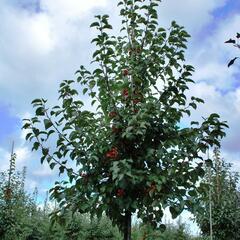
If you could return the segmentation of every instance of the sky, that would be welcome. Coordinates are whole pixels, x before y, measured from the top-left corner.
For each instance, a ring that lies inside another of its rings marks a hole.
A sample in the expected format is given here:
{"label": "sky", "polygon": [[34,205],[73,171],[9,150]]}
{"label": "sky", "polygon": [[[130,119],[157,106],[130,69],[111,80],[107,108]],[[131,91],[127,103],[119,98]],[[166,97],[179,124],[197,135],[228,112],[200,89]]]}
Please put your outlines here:
{"label": "sky", "polygon": [[[94,15],[105,13],[110,15],[110,20],[115,29],[119,29],[120,23],[116,6],[117,1],[109,0],[15,0],[0,0],[0,125],[0,172],[8,169],[8,164],[12,141],[15,141],[15,151],[17,155],[17,169],[27,166],[27,175],[26,184],[30,193],[36,186],[41,196],[52,186],[57,177],[57,173],[50,170],[47,165],[40,165],[39,154],[31,152],[31,145],[24,140],[25,133],[21,130],[23,118],[30,117],[32,113],[31,102],[34,98],[44,97],[53,105],[58,99],[57,89],[62,80],[75,78],[74,74],[81,64],[88,66],[94,49],[90,42],[94,35],[94,31],[88,27],[94,19]],[[186,54],[187,63],[193,65],[196,70],[193,77],[197,84],[191,86],[191,95],[203,98],[206,102],[192,115],[195,120],[214,112],[219,113],[222,120],[227,120],[230,127],[227,131],[227,136],[222,142],[221,153],[225,160],[232,163],[235,171],[240,171],[240,134],[239,130],[240,114],[240,63],[237,63],[228,69],[227,64],[230,59],[238,55],[237,49],[223,43],[239,31],[240,15],[240,2],[231,0],[163,0],[159,7],[159,24],[165,27],[169,26],[172,20],[176,20],[178,24],[183,25],[191,35]]]}

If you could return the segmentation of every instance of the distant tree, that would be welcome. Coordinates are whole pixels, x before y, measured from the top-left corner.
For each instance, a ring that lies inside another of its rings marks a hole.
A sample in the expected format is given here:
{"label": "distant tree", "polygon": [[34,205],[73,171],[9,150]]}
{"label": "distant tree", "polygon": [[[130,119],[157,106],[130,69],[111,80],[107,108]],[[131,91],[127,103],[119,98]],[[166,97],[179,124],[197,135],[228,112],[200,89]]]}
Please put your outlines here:
{"label": "distant tree", "polygon": [[[96,217],[92,219],[90,218],[89,214],[82,214],[76,213],[74,214],[70,211],[64,215],[64,221],[58,222],[54,222],[54,231],[60,233],[61,239],[66,240],[72,239],[73,240],[89,240],[93,239],[110,240],[120,240],[122,237],[117,227],[113,227],[112,222],[106,216],[102,216],[101,220],[97,219]],[[49,230],[47,236],[50,236],[53,230]],[[63,218],[60,219],[63,220]],[[55,233],[53,235],[55,236]]]}
{"label": "distant tree", "polygon": [[20,175],[15,175],[15,161],[16,155],[12,152],[10,160],[10,164],[8,172],[1,172],[0,175],[0,238],[3,239],[14,239],[16,233],[15,233],[17,221],[16,220],[16,215],[13,209],[14,206],[13,201],[15,200],[15,196],[20,194],[19,193],[23,189],[19,189],[19,186],[21,186],[21,182],[19,176]]}
{"label": "distant tree", "polygon": [[[37,112],[33,118],[25,120],[23,128],[29,131],[25,138],[33,142],[33,150],[41,149],[42,154],[41,163],[47,161],[51,169],[58,167],[60,174],[67,174],[68,180],[56,183],[55,187],[51,190],[51,196],[58,200],[62,214],[65,208],[82,213],[88,212],[99,217],[104,213],[125,232],[124,239],[131,239],[131,221],[133,212],[145,223],[151,223],[155,228],[166,229],[161,223],[164,208],[169,207],[173,217],[177,217],[185,207],[190,208],[194,207],[190,197],[197,195],[196,182],[204,175],[202,154],[211,146],[215,145],[220,146],[220,139],[225,136],[224,129],[227,125],[219,120],[219,116],[215,113],[204,119],[202,123],[194,122],[188,127],[182,127],[181,122],[183,117],[190,116],[192,112],[202,100],[194,96],[187,100],[186,92],[193,81],[191,77],[194,68],[185,63],[184,52],[189,34],[173,20],[169,30],[159,27],[157,10],[160,0],[124,0],[118,2],[122,19],[122,27],[120,36],[110,36],[109,31],[113,28],[109,23],[107,15],[96,15],[96,21],[90,25],[97,29],[99,33],[92,41],[98,47],[93,56],[93,61],[95,68],[91,73],[83,65],[77,72],[78,76],[77,80],[65,80],[60,84],[59,95],[60,104],[51,109],[46,105],[47,99],[35,99],[32,103]],[[83,87],[82,92],[90,97],[92,105],[96,106],[96,110],[85,110],[83,101],[79,100],[77,86],[79,82]],[[51,145],[49,140],[52,136]]]}
{"label": "distant tree", "polygon": [[11,240],[20,239],[24,238],[25,234],[27,231],[28,225],[27,223],[32,213],[33,209],[33,202],[29,195],[26,194],[24,190],[25,177],[26,173],[26,168],[23,168],[23,171],[21,172],[15,170],[15,166],[16,154],[12,151],[9,163],[10,163],[8,171],[0,172],[0,239],[7,240]]}
{"label": "distant tree", "polygon": [[[224,160],[220,158],[220,153],[219,149],[215,149],[214,154],[213,168],[209,169],[209,173],[207,177],[206,175],[204,181],[209,184],[206,194],[202,199],[200,203],[203,211],[196,212],[196,220],[204,236],[209,236],[210,232],[210,219],[209,206],[211,200],[212,215],[213,240],[224,240],[228,239],[235,240],[240,239],[240,231],[239,227],[240,223],[240,193],[237,186],[239,182],[239,177],[238,173],[232,172],[231,168],[231,164],[227,164]],[[211,198],[209,200],[209,194],[211,194]]]}
{"label": "distant tree", "polygon": [[148,225],[135,225],[133,229],[133,240],[140,240],[138,239],[145,240],[154,240],[158,239],[165,240],[195,240],[187,231],[185,225],[181,223],[178,223],[178,225],[169,224],[164,232],[162,232],[158,230],[152,229],[154,228]]}

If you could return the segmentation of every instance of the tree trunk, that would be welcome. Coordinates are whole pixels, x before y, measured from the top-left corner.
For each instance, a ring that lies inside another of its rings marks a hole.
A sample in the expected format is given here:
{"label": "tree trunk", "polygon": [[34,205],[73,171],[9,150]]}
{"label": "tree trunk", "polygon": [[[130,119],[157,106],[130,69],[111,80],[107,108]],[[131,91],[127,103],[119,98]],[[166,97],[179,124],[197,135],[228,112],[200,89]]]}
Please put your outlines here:
{"label": "tree trunk", "polygon": [[124,240],[131,240],[131,213],[130,211],[126,211],[125,215],[124,228]]}

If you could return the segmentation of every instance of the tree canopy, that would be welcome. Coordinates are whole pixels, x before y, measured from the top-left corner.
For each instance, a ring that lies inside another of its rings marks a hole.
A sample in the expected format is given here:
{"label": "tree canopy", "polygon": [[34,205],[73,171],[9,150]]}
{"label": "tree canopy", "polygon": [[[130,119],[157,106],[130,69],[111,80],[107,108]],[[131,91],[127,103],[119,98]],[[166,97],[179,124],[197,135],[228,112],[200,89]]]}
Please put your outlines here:
{"label": "tree canopy", "polygon": [[[194,121],[187,127],[183,127],[182,119],[190,117],[191,113],[203,100],[194,96],[187,98],[186,94],[190,84],[195,83],[191,78],[194,68],[185,62],[184,52],[189,34],[173,20],[168,30],[158,26],[158,17],[157,8],[161,0],[124,0],[118,2],[122,19],[122,27],[119,36],[111,35],[111,27],[108,15],[96,15],[96,21],[90,25],[99,32],[91,42],[96,45],[96,49],[92,56],[94,69],[91,71],[82,65],[77,72],[77,80],[65,80],[60,84],[59,93],[59,105],[49,108],[45,99],[35,99],[32,103],[35,110],[35,116],[30,119],[26,119],[23,128],[29,131],[25,139],[32,141],[33,150],[41,149],[41,163],[47,161],[52,169],[58,166],[60,174],[67,174],[67,178],[62,182],[57,182],[51,190],[51,196],[58,200],[63,212],[65,207],[82,213],[89,212],[100,217],[105,211],[106,215],[125,232],[125,239],[129,239],[129,227],[131,223],[131,216],[134,212],[144,222],[151,223],[155,228],[166,229],[161,222],[164,209],[169,206],[173,218],[177,217],[184,208],[193,209],[195,204],[192,199],[202,187],[196,187],[197,180],[204,175],[203,163],[206,159],[202,156],[210,146],[220,146],[220,139],[225,136],[224,129],[227,125],[219,120],[219,115],[214,113],[207,117],[201,122]],[[85,107],[86,99],[82,95],[88,96],[93,106],[91,110]]]}

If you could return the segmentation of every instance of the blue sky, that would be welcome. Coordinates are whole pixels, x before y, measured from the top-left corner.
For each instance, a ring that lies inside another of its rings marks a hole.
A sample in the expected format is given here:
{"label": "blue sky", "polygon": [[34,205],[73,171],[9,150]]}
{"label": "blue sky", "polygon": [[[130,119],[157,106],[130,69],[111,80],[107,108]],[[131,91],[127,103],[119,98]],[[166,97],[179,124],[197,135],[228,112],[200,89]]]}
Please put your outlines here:
{"label": "blue sky", "polygon": [[8,137],[20,128],[18,127],[21,127],[21,119],[16,116],[12,115],[9,110],[10,107],[2,105],[0,105],[0,143],[6,140],[6,138],[10,138]]}
{"label": "blue sky", "polygon": [[17,8],[21,8],[30,11],[28,12],[39,13],[41,10],[41,6],[40,8],[41,2],[40,0],[14,0],[9,3],[10,5],[11,3],[13,7]]}
{"label": "blue sky", "polygon": [[[58,86],[62,79],[74,79],[74,73],[81,64],[88,65],[93,47],[89,44],[94,32],[88,28],[95,14],[102,13],[110,13],[112,25],[119,29],[118,11],[113,0],[77,0],[58,0],[57,5],[55,0],[1,0],[0,5],[0,30],[1,37],[0,42],[0,171],[7,170],[11,141],[15,141],[17,156],[17,166],[20,170],[25,164],[28,169],[27,187],[31,192],[36,185],[39,189],[39,193],[43,195],[56,179],[58,173],[49,171],[48,165],[41,166],[39,162],[39,155],[31,152],[30,145],[24,141],[24,134],[21,130],[21,118],[32,116],[30,103],[34,98],[41,97],[48,98],[52,105],[56,102]],[[240,2],[229,0],[164,0],[159,8],[160,20],[160,25],[168,26],[172,20],[176,20],[179,24],[185,26],[192,37],[189,42],[187,53],[187,62],[192,64],[196,70],[193,79],[197,82],[191,89],[191,94],[203,98],[206,102],[192,117],[198,120],[212,112],[218,112],[224,120],[228,120],[230,127],[223,142],[222,155],[228,161],[233,162],[236,170],[240,171],[240,136],[239,132],[240,108],[240,62],[228,69],[226,65],[229,60],[237,54],[236,50],[225,44],[224,41],[233,36],[240,30]]]}
{"label": "blue sky", "polygon": [[215,18],[215,20],[219,20],[220,21],[225,18],[231,17],[232,15],[239,14],[240,4],[240,2],[239,1],[235,1],[229,0],[225,2],[227,3],[222,6],[213,10],[212,13],[212,14]]}

